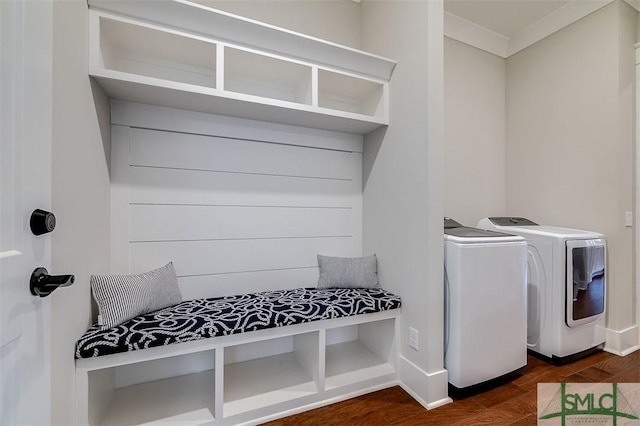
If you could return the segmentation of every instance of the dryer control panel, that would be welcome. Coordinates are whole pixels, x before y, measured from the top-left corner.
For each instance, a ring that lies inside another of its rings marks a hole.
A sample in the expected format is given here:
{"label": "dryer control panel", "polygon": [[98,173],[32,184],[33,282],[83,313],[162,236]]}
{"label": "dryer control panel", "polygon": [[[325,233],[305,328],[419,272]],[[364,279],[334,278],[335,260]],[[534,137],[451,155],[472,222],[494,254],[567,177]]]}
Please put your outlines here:
{"label": "dryer control panel", "polygon": [[493,223],[498,226],[537,226],[538,224],[528,219],[521,217],[489,217],[489,220]]}

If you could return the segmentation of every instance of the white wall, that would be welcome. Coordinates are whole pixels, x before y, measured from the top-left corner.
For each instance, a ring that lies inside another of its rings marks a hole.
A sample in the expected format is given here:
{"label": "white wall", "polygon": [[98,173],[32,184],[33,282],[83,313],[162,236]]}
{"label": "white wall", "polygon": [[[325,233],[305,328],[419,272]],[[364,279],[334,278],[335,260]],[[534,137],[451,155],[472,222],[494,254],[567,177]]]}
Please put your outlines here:
{"label": "white wall", "polygon": [[479,219],[490,216],[501,216],[505,215],[506,197],[505,179],[506,167],[506,60],[499,57],[446,37],[444,44],[445,142],[444,185],[444,214],[468,226],[475,226]]}
{"label": "white wall", "polygon": [[108,100],[91,82],[88,76],[88,24],[87,3],[82,0],[56,1],[54,5],[53,66],[53,140],[52,205],[58,221],[57,227],[52,236],[52,273],[73,273],[77,278],[73,286],[57,290],[52,297],[52,424],[73,425],[75,368],[73,355],[75,343],[91,322],[91,300],[89,280],[90,273],[104,273],[109,271],[110,203],[110,186],[108,166],[109,150],[109,125]]}
{"label": "white wall", "polygon": [[525,216],[539,223],[593,230],[606,234],[608,242],[608,298],[607,328],[615,330],[622,330],[635,324],[633,276],[633,228],[624,228],[624,212],[633,210],[633,44],[635,37],[635,13],[625,2],[615,2],[509,58],[507,64],[507,214]]}
{"label": "white wall", "polygon": [[[362,49],[395,59],[398,63],[390,83],[390,126],[365,136],[363,163],[363,229],[364,253],[376,252],[379,260],[379,274],[381,285],[403,297],[400,358],[400,378],[407,389],[423,404],[432,407],[447,402],[447,376],[443,366],[443,281],[442,224],[443,202],[442,197],[443,125],[443,56],[442,2],[387,2],[362,2]],[[408,327],[413,327],[419,331],[419,350],[408,348]]]}
{"label": "white wall", "polygon": [[[620,1],[620,6],[618,10],[619,19],[618,40],[618,52],[619,74],[618,82],[619,104],[619,120],[621,155],[625,160],[619,170],[619,179],[625,179],[618,188],[619,200],[619,209],[633,211],[637,201],[635,178],[637,173],[635,161],[636,145],[635,133],[636,93],[635,47],[637,32],[637,11],[624,1]],[[635,243],[635,235],[637,231],[632,228],[626,228],[622,236],[628,249],[618,266],[628,278],[629,282],[628,286],[623,286],[612,296],[618,298],[613,300],[615,308],[610,312],[608,328],[615,331],[623,330],[632,325],[640,326],[637,320],[637,300],[638,296],[635,283],[637,267],[636,260],[637,247]],[[629,341],[622,332],[620,347],[616,346],[615,336],[610,347],[622,351],[626,350],[625,346]],[[640,344],[640,328],[635,341],[635,344]],[[620,311],[617,306],[623,307]],[[636,222],[636,228],[640,225]]]}
{"label": "white wall", "polygon": [[356,48],[360,48],[360,3],[348,0],[246,0],[242,1],[222,0],[196,0],[196,2],[213,8],[249,18],[336,43]]}

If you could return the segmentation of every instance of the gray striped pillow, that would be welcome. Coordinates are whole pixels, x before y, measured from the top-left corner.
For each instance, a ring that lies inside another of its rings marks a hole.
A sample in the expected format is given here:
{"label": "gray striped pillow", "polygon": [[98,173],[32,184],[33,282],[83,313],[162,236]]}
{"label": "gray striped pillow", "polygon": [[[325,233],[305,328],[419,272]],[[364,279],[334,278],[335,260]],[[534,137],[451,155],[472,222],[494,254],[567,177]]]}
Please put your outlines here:
{"label": "gray striped pillow", "polygon": [[103,330],[117,325],[136,316],[158,310],[182,302],[182,296],[178,286],[173,265],[170,261],[166,266],[144,273],[136,275],[92,275],[90,281],[92,290],[100,311],[99,324]]}

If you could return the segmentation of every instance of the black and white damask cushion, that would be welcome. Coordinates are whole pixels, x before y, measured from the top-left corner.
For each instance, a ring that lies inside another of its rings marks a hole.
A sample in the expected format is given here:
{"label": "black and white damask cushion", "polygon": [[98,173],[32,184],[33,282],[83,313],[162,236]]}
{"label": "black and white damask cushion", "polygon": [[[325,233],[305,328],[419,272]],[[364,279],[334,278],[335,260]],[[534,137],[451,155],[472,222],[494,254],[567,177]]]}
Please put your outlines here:
{"label": "black and white damask cushion", "polygon": [[151,313],[138,316],[117,326],[103,330],[97,324],[93,326],[81,337],[76,346],[75,358],[87,358],[214,337],[234,334],[315,321],[377,312],[399,308],[402,304],[399,297],[380,288],[368,289],[330,289],[300,288],[292,290],[281,290],[231,296],[185,301],[175,306]]}
{"label": "black and white damask cushion", "polygon": [[163,267],[137,275],[92,275],[90,281],[93,294],[99,308],[99,325],[101,329],[108,329],[139,315],[151,312],[177,304],[183,300],[178,285],[176,276],[172,262]]}

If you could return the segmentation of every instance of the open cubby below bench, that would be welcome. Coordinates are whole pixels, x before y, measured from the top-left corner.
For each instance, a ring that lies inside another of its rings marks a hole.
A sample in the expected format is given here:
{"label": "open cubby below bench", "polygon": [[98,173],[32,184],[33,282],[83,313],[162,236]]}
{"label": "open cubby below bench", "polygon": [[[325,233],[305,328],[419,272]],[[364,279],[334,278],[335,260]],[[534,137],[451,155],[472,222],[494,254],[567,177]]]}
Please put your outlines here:
{"label": "open cubby below bench", "polygon": [[[373,303],[365,297],[358,308],[343,316],[329,306],[319,321],[306,317],[306,322],[261,329],[211,337],[87,358],[76,358],[76,392],[77,424],[125,425],[176,422],[186,425],[215,424],[253,424],[323,405],[396,384],[395,354],[397,345],[400,308],[400,298],[382,290],[330,290],[296,289],[287,291],[256,293],[260,295],[275,293],[298,292],[298,296],[309,291],[343,291],[342,297],[337,299],[343,305],[348,298],[352,305],[359,292],[377,291],[379,297],[384,296],[386,301]],[[138,372],[158,368],[157,362],[163,363],[160,379],[117,387],[116,376],[128,375],[133,367]],[[188,375],[183,371],[172,376],[173,366],[191,365],[197,364]]]}

